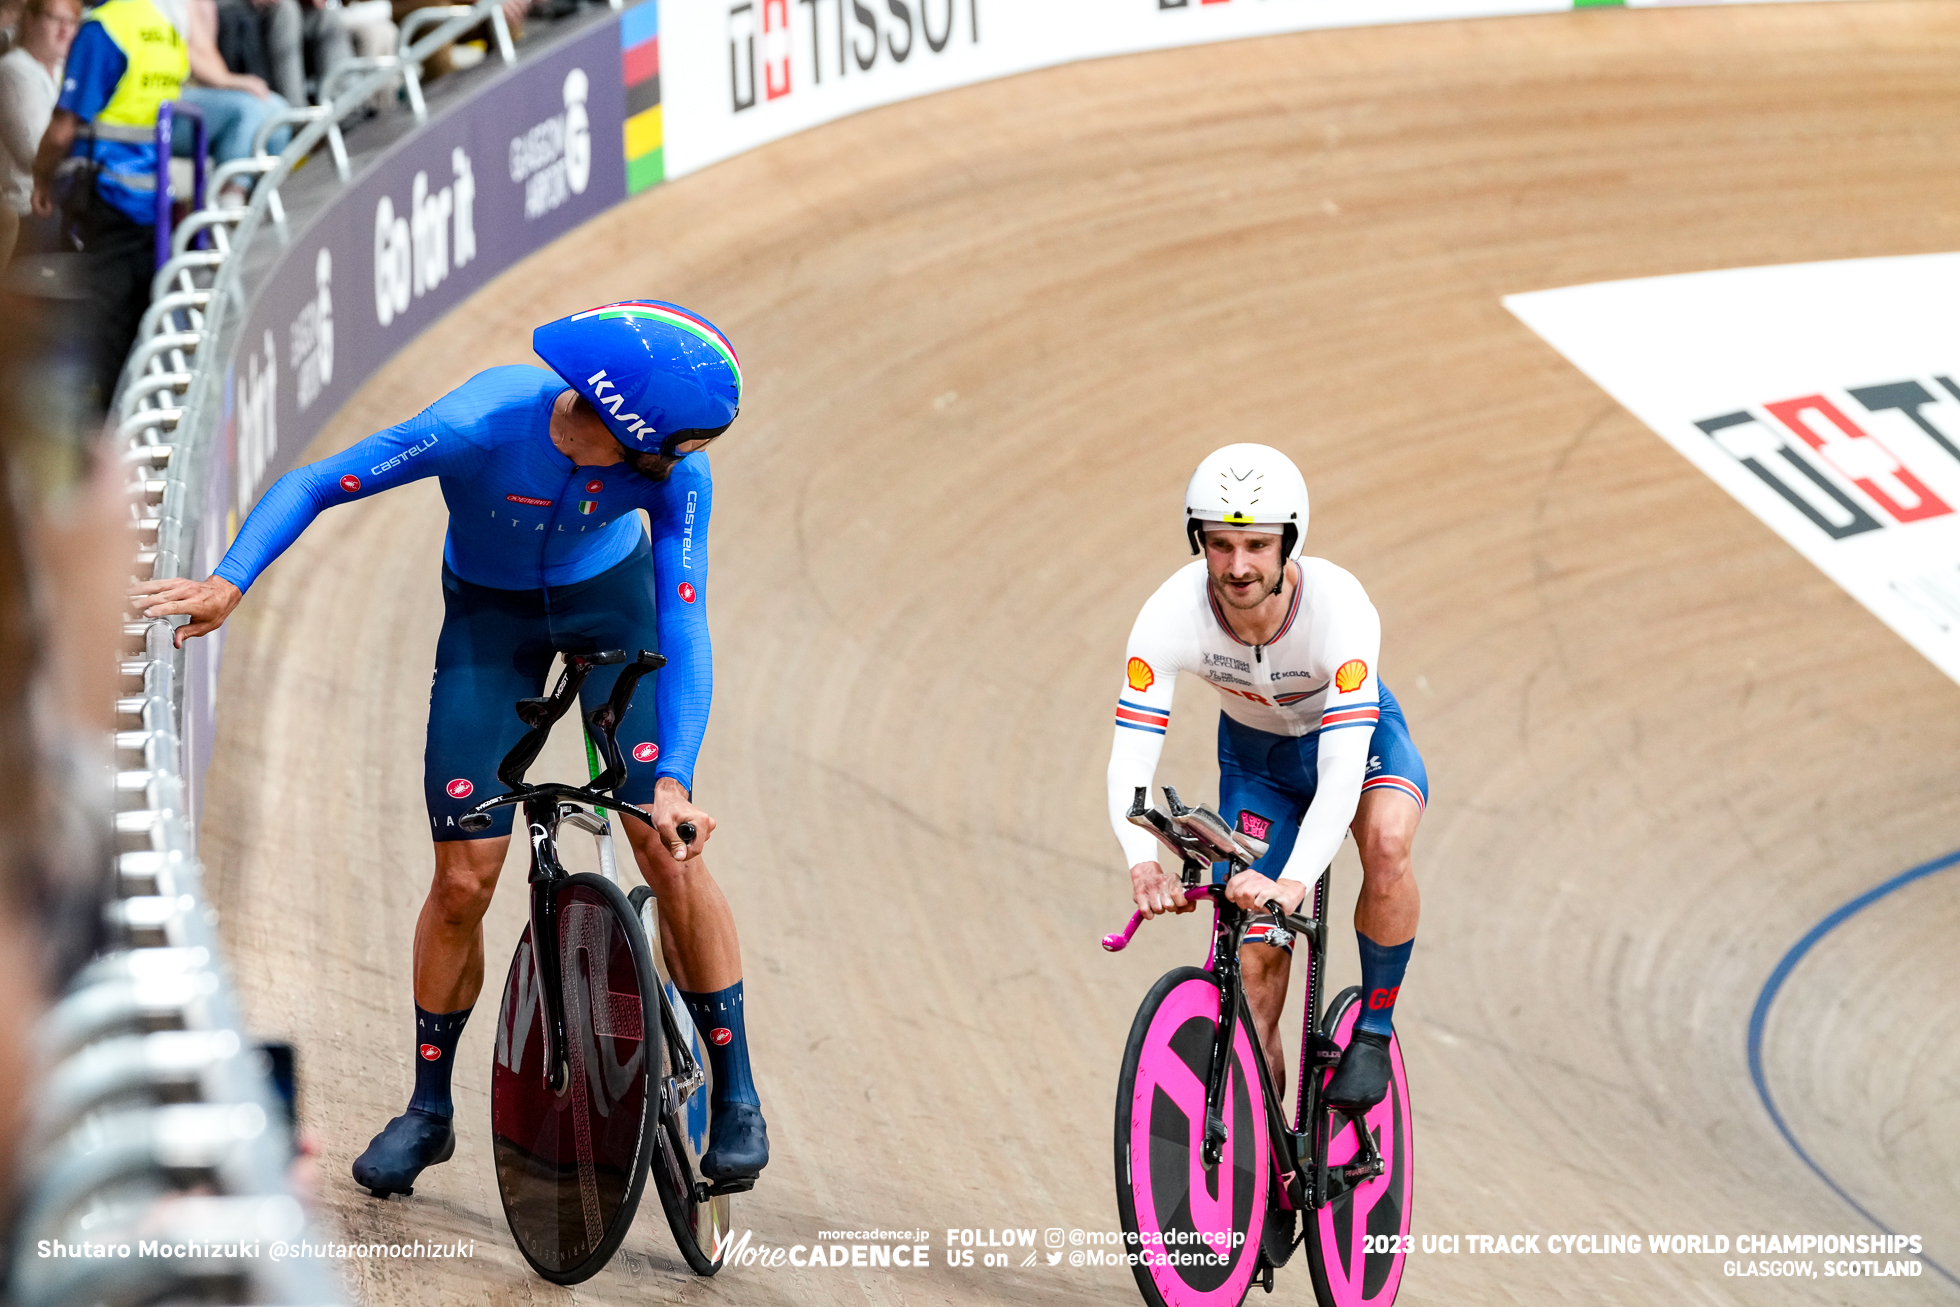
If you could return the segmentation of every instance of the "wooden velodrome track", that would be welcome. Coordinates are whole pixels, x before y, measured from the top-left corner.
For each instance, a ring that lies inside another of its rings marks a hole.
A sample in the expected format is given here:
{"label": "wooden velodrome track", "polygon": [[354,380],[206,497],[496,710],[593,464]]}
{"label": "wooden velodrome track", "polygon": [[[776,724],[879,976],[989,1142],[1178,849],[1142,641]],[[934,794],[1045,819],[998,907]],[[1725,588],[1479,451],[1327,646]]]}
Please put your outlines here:
{"label": "wooden velodrome track", "polygon": [[[1830,909],[1960,842],[1960,691],[1505,312],[1506,292],[1707,268],[1942,250],[1960,245],[1960,6],[1874,2],[1617,12],[1306,34],[1066,67],[863,114],[648,192],[526,262],[395,359],[341,413],[318,454],[408,415],[485,365],[526,360],[533,324],[613,296],[657,293],[715,316],[742,350],[750,387],[743,420],[715,454],[713,611],[719,688],[697,794],[721,822],[711,860],[742,921],[753,1042],[776,1158],[735,1224],[774,1244],[873,1226],[930,1230],[934,1269],[685,1272],[650,1195],[620,1258],[576,1292],[532,1278],[508,1242],[487,1159],[493,996],[463,1038],[457,1154],[405,1200],[375,1203],[347,1179],[348,1162],[409,1092],[409,937],[429,871],[419,774],[444,514],[433,482],[326,515],[255,590],[232,624],[203,846],[257,1027],[298,1040],[328,1217],[355,1239],[474,1239],[473,1260],[350,1263],[361,1302],[1134,1302],[1125,1270],[944,1267],[948,1227],[1112,1228],[1111,1086],[1132,1012],[1152,977],[1201,948],[1196,922],[1151,926],[1121,958],[1095,946],[1127,913],[1127,879],[1103,817],[1102,778],[1125,633],[1141,600],[1184,559],[1177,498],[1195,460],[1230,439],[1278,443],[1300,462],[1315,496],[1310,548],[1362,577],[1384,618],[1383,662],[1429,764],[1435,796],[1416,851],[1426,913],[1400,1017],[1418,1108],[1417,1234],[1871,1233],[1776,1135],[1744,1060],[1749,1011],[1776,960]],[[1960,1265],[1956,899],[1951,875],[1894,896],[1829,938],[1791,979],[1768,1030],[1766,1070],[1793,1130],[1850,1193],[1949,1267]],[[1415,1256],[1405,1303],[1917,1303],[1955,1300],[1951,1281],[1725,1280],[1719,1256]],[[1211,691],[1184,686],[1161,778],[1211,794]],[[492,996],[524,914],[517,870],[490,916]],[[1350,848],[1339,863],[1336,920],[1344,922],[1356,881]],[[1278,1281],[1288,1302],[1312,1300],[1298,1263]],[[1335,977],[1355,967],[1343,926]]]}

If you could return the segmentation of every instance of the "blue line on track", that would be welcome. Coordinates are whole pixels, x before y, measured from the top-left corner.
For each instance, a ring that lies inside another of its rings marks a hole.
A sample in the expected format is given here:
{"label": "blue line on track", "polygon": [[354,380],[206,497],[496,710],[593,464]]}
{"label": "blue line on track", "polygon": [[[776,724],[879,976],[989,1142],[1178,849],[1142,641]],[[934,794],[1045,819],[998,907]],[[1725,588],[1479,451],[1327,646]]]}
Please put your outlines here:
{"label": "blue line on track", "polygon": [[[1841,1199],[1877,1227],[1889,1234],[1898,1234],[1845,1191],[1799,1143],[1776,1106],[1768,1085],[1762,1061],[1762,1043],[1770,1009],[1783,984],[1810,950],[1839,925],[1886,896],[1911,883],[1960,864],[1960,849],[1904,872],[1844,904],[1821,920],[1784,955],[1768,978],[1754,1006],[1748,1027],[1748,1062],[1754,1086],[1779,1133],[1802,1161]],[[1922,1251],[1918,1258],[1956,1286],[1960,1286],[1960,1278]]]}

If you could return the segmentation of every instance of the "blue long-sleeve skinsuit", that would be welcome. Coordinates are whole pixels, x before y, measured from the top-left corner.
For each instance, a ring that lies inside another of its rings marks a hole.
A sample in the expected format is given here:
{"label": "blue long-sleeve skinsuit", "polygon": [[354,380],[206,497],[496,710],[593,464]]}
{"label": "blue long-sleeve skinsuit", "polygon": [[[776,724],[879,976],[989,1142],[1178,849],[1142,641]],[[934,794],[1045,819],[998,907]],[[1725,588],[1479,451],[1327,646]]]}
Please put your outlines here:
{"label": "blue long-sleeve skinsuit", "polygon": [[[541,693],[553,652],[656,648],[669,659],[649,695],[644,680],[618,736],[631,769],[618,797],[645,803],[658,777],[671,776],[689,788],[711,705],[713,672],[706,613],[706,534],[713,493],[706,454],[689,454],[659,483],[622,464],[600,468],[575,466],[550,440],[551,404],[567,387],[554,373],[531,366],[505,366],[482,372],[413,418],[279,479],[252,510],[214,574],[245,590],[322,510],[428,476],[438,476],[450,515],[442,568],[446,617],[438,646],[425,757],[425,790],[435,839],[460,838],[454,819],[497,789],[494,768],[525,728],[512,711],[515,700]],[[583,696],[588,708],[606,697],[618,670],[603,667],[588,680]],[[505,807],[481,839],[509,833],[511,808]],[[636,509],[646,509],[652,536],[642,529]]]}

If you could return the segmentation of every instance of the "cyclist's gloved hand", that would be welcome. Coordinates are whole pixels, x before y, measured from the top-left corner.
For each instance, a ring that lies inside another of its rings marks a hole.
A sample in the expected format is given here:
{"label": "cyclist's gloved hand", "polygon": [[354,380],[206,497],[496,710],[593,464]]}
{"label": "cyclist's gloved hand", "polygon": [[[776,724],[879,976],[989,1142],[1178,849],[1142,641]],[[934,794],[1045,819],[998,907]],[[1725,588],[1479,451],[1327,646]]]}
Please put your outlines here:
{"label": "cyclist's gloved hand", "polygon": [[1282,878],[1276,881],[1256,871],[1246,870],[1236,874],[1226,884],[1226,896],[1232,903],[1249,910],[1264,912],[1266,903],[1276,899],[1289,914],[1299,912],[1308,887],[1303,881]]}
{"label": "cyclist's gloved hand", "polygon": [[[675,861],[683,861],[699,854],[715,827],[714,819],[694,805],[686,790],[672,777],[662,777],[656,784],[654,800],[649,807],[663,846]],[[675,829],[682,822],[693,823],[696,837],[691,845],[681,840]]]}
{"label": "cyclist's gloved hand", "polygon": [[1194,910],[1197,904],[1186,897],[1184,886],[1178,877],[1166,873],[1155,860],[1138,863],[1130,869],[1133,887],[1133,900],[1147,920],[1165,912],[1181,913]]}

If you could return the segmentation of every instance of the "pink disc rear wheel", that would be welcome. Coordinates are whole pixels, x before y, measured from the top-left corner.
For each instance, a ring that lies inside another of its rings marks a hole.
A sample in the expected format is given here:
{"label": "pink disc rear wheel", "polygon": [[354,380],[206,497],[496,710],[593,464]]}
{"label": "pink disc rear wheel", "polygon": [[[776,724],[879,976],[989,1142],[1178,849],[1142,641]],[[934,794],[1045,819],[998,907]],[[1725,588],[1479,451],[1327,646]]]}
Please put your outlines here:
{"label": "pink disc rear wheel", "polygon": [[[1364,1118],[1385,1163],[1384,1173],[1309,1215],[1305,1246],[1319,1302],[1324,1307],[1386,1307],[1395,1300],[1407,1260],[1412,1214],[1413,1147],[1408,1083],[1399,1040],[1392,1040],[1389,1094]],[[1360,990],[1349,987],[1329,1005],[1322,1029],[1345,1049],[1360,1010]],[[1360,1149],[1355,1133],[1344,1114],[1332,1116],[1334,1134],[1328,1154],[1331,1165],[1353,1161]],[[1320,1072],[1323,1086],[1332,1073]]]}

